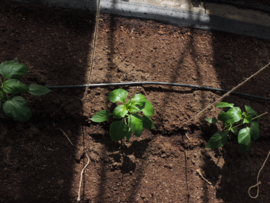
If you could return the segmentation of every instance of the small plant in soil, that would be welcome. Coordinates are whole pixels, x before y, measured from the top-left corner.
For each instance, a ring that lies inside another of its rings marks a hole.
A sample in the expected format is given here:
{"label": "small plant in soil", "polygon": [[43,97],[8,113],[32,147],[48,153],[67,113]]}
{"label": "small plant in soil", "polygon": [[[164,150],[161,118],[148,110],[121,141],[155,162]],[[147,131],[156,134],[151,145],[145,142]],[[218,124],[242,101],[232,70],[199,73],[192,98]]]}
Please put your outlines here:
{"label": "small plant in soil", "polygon": [[[0,65],[0,104],[3,108],[4,113],[15,121],[24,122],[28,121],[32,117],[32,113],[28,105],[28,104],[24,98],[20,96],[15,96],[18,94],[27,92],[35,96],[42,95],[49,93],[51,90],[41,85],[35,84],[31,84],[28,86],[18,80],[28,72],[28,67],[22,64],[18,63],[17,59],[14,60],[2,62]],[[3,102],[3,107],[2,105]]]}
{"label": "small plant in soil", "polygon": [[140,94],[136,94],[131,100],[126,101],[127,95],[128,97],[128,92],[122,89],[116,89],[109,93],[108,99],[113,103],[119,102],[120,103],[113,111],[113,113],[108,112],[110,111],[104,110],[100,111],[93,116],[90,120],[96,122],[103,122],[107,120],[111,115],[116,120],[112,122],[109,129],[110,138],[115,142],[122,140],[125,136],[128,142],[131,136],[133,134],[138,137],[142,134],[143,128],[150,129],[155,128],[152,119],[149,117],[154,115],[154,108],[150,101],[146,99],[144,95]]}
{"label": "small plant in soil", "polygon": [[[210,139],[207,144],[206,148],[216,149],[216,148],[224,146],[227,142],[228,138],[231,139],[229,134],[230,132],[236,135],[238,135],[237,139],[240,146],[240,151],[244,153],[251,151],[251,139],[257,140],[259,138],[260,134],[259,122],[258,121],[260,118],[257,113],[257,112],[253,110],[249,105],[245,105],[245,111],[242,112],[239,107],[235,107],[232,103],[221,102],[215,106],[221,108],[229,107],[230,108],[227,112],[223,111],[218,115],[218,120],[215,118],[206,118],[205,120],[212,124],[216,124],[219,123],[223,128],[221,132],[216,132]],[[237,128],[241,126],[241,129]]]}

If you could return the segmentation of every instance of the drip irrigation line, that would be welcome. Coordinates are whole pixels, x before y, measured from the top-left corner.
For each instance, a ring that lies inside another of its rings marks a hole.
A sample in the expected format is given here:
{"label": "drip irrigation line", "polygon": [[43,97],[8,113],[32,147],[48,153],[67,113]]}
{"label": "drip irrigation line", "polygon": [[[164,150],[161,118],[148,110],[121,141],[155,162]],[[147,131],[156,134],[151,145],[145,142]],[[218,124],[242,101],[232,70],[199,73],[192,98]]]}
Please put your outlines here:
{"label": "drip irrigation line", "polygon": [[[138,82],[132,82],[112,83],[108,83],[88,84],[75,85],[57,86],[47,86],[47,88],[52,89],[66,89],[79,88],[92,87],[92,88],[99,87],[116,86],[133,85],[131,86],[142,85],[163,85],[176,86],[185,87],[203,90],[216,91],[224,92],[228,92],[231,90],[227,90],[216,88],[203,86],[187,84],[179,83],[159,82],[140,81]],[[270,101],[270,98],[266,98],[254,95],[247,94],[245,93],[235,92],[231,92],[231,94],[249,97],[258,99],[263,100]]]}

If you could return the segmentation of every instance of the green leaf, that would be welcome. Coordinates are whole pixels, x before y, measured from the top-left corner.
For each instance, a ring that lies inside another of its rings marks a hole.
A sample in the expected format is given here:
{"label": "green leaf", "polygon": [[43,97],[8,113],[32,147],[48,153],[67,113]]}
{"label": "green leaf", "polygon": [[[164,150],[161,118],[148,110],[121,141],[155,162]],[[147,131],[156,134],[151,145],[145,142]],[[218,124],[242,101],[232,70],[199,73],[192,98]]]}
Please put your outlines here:
{"label": "green leaf", "polygon": [[143,107],[142,111],[145,116],[153,116],[154,114],[154,107],[150,101],[148,100],[146,100],[144,108]]}
{"label": "green leaf", "polygon": [[252,142],[251,141],[250,129],[251,128],[247,127],[245,128],[244,128],[239,131],[238,138],[238,142],[239,144],[248,145]]}
{"label": "green leaf", "polygon": [[236,136],[238,133],[238,127],[233,127],[235,128],[231,128],[231,132],[235,134]]}
{"label": "green leaf", "polygon": [[143,116],[142,119],[143,123],[143,127],[147,129],[151,129],[150,130],[155,128],[154,124],[152,120],[149,116]]}
{"label": "green leaf", "polygon": [[242,114],[244,117],[243,123],[250,123],[250,122],[254,116],[254,114],[248,114],[245,112],[242,113]]}
{"label": "green leaf", "polygon": [[113,118],[123,118],[126,114],[127,116],[128,111],[125,106],[126,105],[120,105],[116,107],[113,112]]}
{"label": "green leaf", "polygon": [[111,139],[115,142],[116,142],[124,138],[125,136],[130,137],[131,132],[130,131],[128,125],[125,124],[124,120],[120,120],[122,121],[115,121],[110,125],[109,132]]}
{"label": "green leaf", "polygon": [[131,100],[131,105],[135,106],[139,108],[141,111],[144,107],[146,102],[145,96],[141,94],[136,94]]}
{"label": "green leaf", "polygon": [[134,105],[130,105],[129,109],[127,110],[131,113],[136,113],[142,110],[138,107]]}
{"label": "green leaf", "polygon": [[223,146],[227,143],[227,133],[225,132],[218,132],[216,133],[211,137],[207,143],[206,149],[207,148],[215,149]]}
{"label": "green leaf", "polygon": [[135,136],[136,135],[138,137],[142,134],[143,128],[143,124],[142,117],[138,114],[131,114],[128,118],[128,124],[131,129],[131,130]]}
{"label": "green leaf", "polygon": [[257,140],[259,138],[260,134],[260,129],[259,122],[255,120],[253,120],[252,122],[251,120],[250,133],[253,138],[253,139]]}
{"label": "green leaf", "polygon": [[244,118],[243,121],[243,123],[249,123],[249,120],[246,118]]}
{"label": "green leaf", "polygon": [[0,101],[4,101],[5,100],[5,96],[3,91],[1,89],[0,92]]}
{"label": "green leaf", "polygon": [[7,101],[4,103],[3,108],[4,111],[7,116],[12,117],[15,121],[24,122],[28,121],[32,116],[32,113],[26,101],[22,97],[18,96],[12,96],[14,97],[9,97]]}
{"label": "green leaf", "polygon": [[129,109],[131,105],[131,102],[132,101],[128,100],[125,105],[127,109]]}
{"label": "green leaf", "polygon": [[117,90],[112,90],[114,91],[110,92],[108,97],[111,102],[114,103],[117,101],[124,103],[127,96],[128,96],[128,92],[122,89],[115,89]]}
{"label": "green leaf", "polygon": [[131,100],[128,100],[126,104],[125,105],[127,110],[131,113],[136,113],[140,111],[141,111],[141,109],[134,105],[132,105]]}
{"label": "green leaf", "polygon": [[[146,105],[146,101],[147,101],[143,95],[142,94],[139,94],[135,95],[130,101],[130,105],[128,101],[128,111],[131,113],[136,113],[140,111],[144,111],[142,110],[144,109]],[[150,104],[145,111],[147,114],[151,114],[152,113],[151,106],[153,107],[151,103],[149,102]]]}
{"label": "green leaf", "polygon": [[235,105],[232,103],[221,102],[217,104],[216,107],[221,108],[228,107],[232,107]]}
{"label": "green leaf", "polygon": [[5,80],[6,79],[18,79],[20,78],[28,72],[28,70],[27,66],[24,65],[17,62],[17,60],[13,60],[15,61],[7,61],[0,64],[0,74],[2,74]]}
{"label": "green leaf", "polygon": [[239,145],[240,149],[241,152],[244,153],[249,152],[251,149],[252,143],[251,142],[247,145],[241,144]]}
{"label": "green leaf", "polygon": [[3,84],[3,91],[9,94],[16,94],[26,92],[29,90],[28,86],[19,81],[20,80],[14,79],[8,79],[10,80],[6,80]]}
{"label": "green leaf", "polygon": [[30,84],[29,86],[29,90],[28,92],[32,95],[37,96],[44,95],[50,92],[51,92],[51,90],[44,86],[36,84]]}
{"label": "green leaf", "polygon": [[215,118],[206,118],[205,120],[210,123],[213,124],[219,123],[217,122],[219,121]]}
{"label": "green leaf", "polygon": [[258,115],[256,111],[251,108],[250,106],[246,105],[245,104],[245,109],[249,115],[250,114],[254,116],[253,117]]}
{"label": "green leaf", "polygon": [[96,122],[103,122],[107,120],[111,114],[111,113],[105,110],[102,110],[97,113],[91,118],[90,119],[91,121]]}
{"label": "green leaf", "polygon": [[226,113],[223,111],[219,114],[218,119],[222,121],[224,123],[230,123],[232,124],[237,122],[241,120],[242,116],[242,113],[240,108],[238,107],[233,107],[229,109]]}

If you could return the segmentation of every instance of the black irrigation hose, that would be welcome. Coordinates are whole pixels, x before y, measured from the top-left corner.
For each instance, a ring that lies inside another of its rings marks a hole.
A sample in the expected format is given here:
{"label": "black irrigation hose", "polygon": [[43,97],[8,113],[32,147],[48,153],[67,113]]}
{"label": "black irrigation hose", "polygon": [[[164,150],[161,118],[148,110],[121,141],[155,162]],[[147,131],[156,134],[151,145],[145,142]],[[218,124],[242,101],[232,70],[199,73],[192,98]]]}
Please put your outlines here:
{"label": "black irrigation hose", "polygon": [[[109,83],[91,84],[74,85],[58,86],[49,86],[46,88],[53,89],[61,89],[80,88],[85,88],[86,86],[93,87],[100,87],[115,86],[134,85],[162,85],[179,86],[183,87],[194,88],[202,90],[218,91],[223,92],[228,92],[231,90],[226,90],[217,88],[194,85],[178,83],[159,82],[140,81],[138,82],[132,82],[114,83]],[[231,94],[238,95],[255,98],[258,99],[263,100],[270,101],[270,98],[259,97],[259,96],[247,94],[245,93],[236,92],[232,92]]]}

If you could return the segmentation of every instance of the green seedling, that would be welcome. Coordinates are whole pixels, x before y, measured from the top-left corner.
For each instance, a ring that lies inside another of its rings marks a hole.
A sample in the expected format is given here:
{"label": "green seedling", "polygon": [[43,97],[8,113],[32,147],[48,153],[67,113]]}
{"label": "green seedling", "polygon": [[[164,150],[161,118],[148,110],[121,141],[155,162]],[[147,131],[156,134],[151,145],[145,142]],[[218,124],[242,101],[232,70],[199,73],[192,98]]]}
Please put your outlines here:
{"label": "green seedling", "polygon": [[[223,129],[221,132],[216,132],[210,139],[207,144],[206,148],[216,149],[216,148],[224,146],[227,142],[227,139],[230,138],[229,132],[234,133],[232,134],[238,135],[238,142],[240,146],[240,151],[244,153],[251,151],[251,139],[257,140],[259,138],[260,134],[259,122],[258,121],[260,118],[257,113],[257,112],[253,110],[249,105],[245,105],[245,111],[242,112],[239,107],[235,107],[232,103],[221,102],[215,106],[219,108],[224,108],[229,107],[230,109],[226,112],[222,111],[218,116],[218,120],[215,118],[206,118],[205,120],[212,124],[216,124],[218,123],[222,125]],[[237,128],[241,126],[241,129]]]}
{"label": "green seedling", "polygon": [[[18,94],[27,92],[35,96],[42,95],[49,93],[51,90],[41,85],[31,84],[28,86],[18,80],[28,72],[28,67],[22,64],[18,63],[17,59],[14,60],[2,62],[0,65],[0,107],[2,106],[5,114],[10,117],[14,120],[20,122],[26,122],[32,117],[32,113],[26,101],[23,97],[16,95]],[[2,105],[3,102],[3,107]]]}
{"label": "green seedling", "polygon": [[111,115],[116,121],[112,122],[109,129],[110,138],[115,142],[122,140],[125,136],[128,142],[131,136],[133,134],[138,137],[142,134],[143,128],[150,129],[155,128],[152,119],[149,117],[154,115],[154,108],[150,101],[145,99],[145,96],[141,94],[137,94],[130,100],[126,101],[127,95],[128,97],[128,92],[122,89],[116,89],[109,93],[108,99],[113,103],[120,102],[121,104],[116,107],[112,114],[106,110],[100,111],[93,116],[90,120],[94,122],[103,122],[107,120]]}

